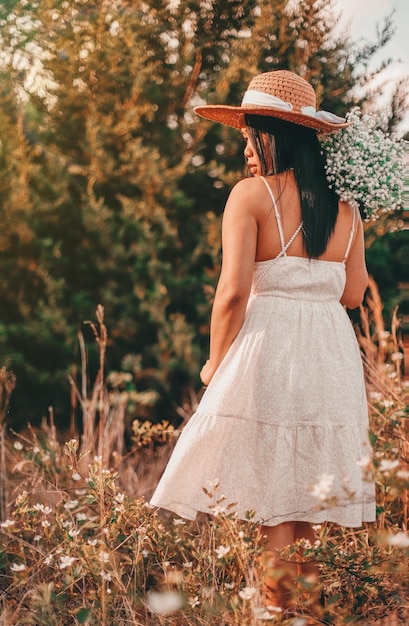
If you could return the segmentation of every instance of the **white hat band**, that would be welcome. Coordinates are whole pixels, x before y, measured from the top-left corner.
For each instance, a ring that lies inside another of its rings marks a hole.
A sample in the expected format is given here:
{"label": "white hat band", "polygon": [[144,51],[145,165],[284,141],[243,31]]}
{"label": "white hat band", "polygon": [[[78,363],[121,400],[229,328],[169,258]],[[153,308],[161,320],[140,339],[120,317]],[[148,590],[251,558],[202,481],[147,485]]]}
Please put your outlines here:
{"label": "white hat band", "polygon": [[[291,103],[287,102],[275,96],[262,92],[254,90],[248,90],[244,95],[241,106],[247,105],[264,106],[287,111],[292,111],[293,107]],[[346,121],[345,119],[327,111],[316,111],[315,107],[311,106],[301,106],[301,112],[305,115],[334,124],[342,124]]]}

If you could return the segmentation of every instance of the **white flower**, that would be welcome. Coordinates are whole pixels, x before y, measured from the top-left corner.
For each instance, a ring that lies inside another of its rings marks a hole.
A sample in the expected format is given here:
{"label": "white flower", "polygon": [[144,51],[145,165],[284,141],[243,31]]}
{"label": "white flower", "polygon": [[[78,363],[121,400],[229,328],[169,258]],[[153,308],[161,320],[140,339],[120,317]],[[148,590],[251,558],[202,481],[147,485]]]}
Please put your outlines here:
{"label": "white flower", "polygon": [[401,548],[408,548],[409,546],[409,537],[408,533],[400,532],[394,535],[393,535],[388,538],[387,543],[392,546],[395,546]]}
{"label": "white flower", "polygon": [[77,513],[75,517],[76,517],[77,521],[85,521],[87,519],[87,515],[84,513]]}
{"label": "white flower", "polygon": [[78,55],[79,58],[82,59],[86,59],[89,55],[89,53],[87,49],[83,48],[84,49],[81,49]]}
{"label": "white flower", "polygon": [[244,600],[249,600],[256,594],[257,590],[253,587],[246,587],[241,590],[240,590],[238,595]]}
{"label": "white flower", "polygon": [[213,505],[210,507],[214,516],[223,515],[225,515],[228,511],[226,507],[219,505],[221,504],[215,504],[217,505]]}
{"label": "white flower", "polygon": [[109,561],[109,553],[105,552],[106,551],[101,551],[98,555],[98,560],[102,563],[108,563]]}
{"label": "white flower", "polygon": [[120,492],[114,496],[116,497],[114,498],[116,502],[120,503],[120,504],[124,502],[125,498],[125,494]]}
{"label": "white flower", "polygon": [[53,561],[53,556],[54,555],[50,554],[45,558],[44,563],[46,565],[50,565]]}
{"label": "white flower", "polygon": [[399,460],[393,460],[383,459],[380,464],[379,467],[379,471],[382,472],[387,472],[391,471],[397,467],[398,467],[400,463]]}
{"label": "white flower", "polygon": [[64,504],[64,508],[67,510],[69,510],[73,509],[78,506],[79,503],[78,500],[71,500]]}
{"label": "white flower", "polygon": [[77,560],[75,557],[66,556],[62,556],[60,557],[59,568],[61,569],[65,569],[69,567]]}
{"label": "white flower", "polygon": [[199,597],[197,596],[193,596],[195,597],[191,597],[188,599],[188,603],[192,609],[193,608],[194,608],[200,604]]}
{"label": "white flower", "polygon": [[179,518],[174,518],[173,520],[173,524],[177,526],[178,525],[185,525],[186,523],[185,521]]}
{"label": "white flower", "polygon": [[327,499],[334,481],[334,476],[332,475],[324,474],[319,477],[319,482],[313,486],[311,491],[312,495],[318,498],[323,501]]}
{"label": "white flower", "polygon": [[51,508],[40,503],[36,503],[33,507],[36,511],[39,511],[46,515],[50,514],[52,511],[52,509]]}
{"label": "white flower", "polygon": [[192,568],[193,566],[193,562],[189,561],[183,563],[183,567],[184,567],[188,569]]}
{"label": "white flower", "polygon": [[227,546],[219,546],[215,551],[218,558],[221,559],[228,554],[231,548]]}
{"label": "white flower", "polygon": [[153,591],[149,592],[147,598],[147,608],[153,613],[160,615],[168,615],[182,608],[184,603],[182,595],[174,591],[169,590],[167,591],[159,592]]}
{"label": "white flower", "polygon": [[10,567],[11,571],[18,572],[24,571],[26,569],[26,565],[22,563],[12,563]]}
{"label": "white flower", "polygon": [[48,520],[44,520],[41,522],[41,526],[44,528],[46,528],[50,527],[51,524],[50,523]]}
{"label": "white flower", "polygon": [[18,441],[14,442],[14,448],[19,451],[21,451],[23,449],[23,445]]}
{"label": "white flower", "polygon": [[350,126],[338,132],[327,135],[321,140],[326,159],[326,174],[329,182],[341,199],[362,207],[366,215],[366,220],[377,219],[379,213],[389,212],[400,208],[403,203],[404,175],[405,169],[405,141],[395,141],[380,129],[376,128],[378,121],[375,116],[362,115],[356,106],[346,116],[347,121],[352,122]]}
{"label": "white flower", "polygon": [[112,581],[112,576],[110,572],[102,571],[101,572],[101,578],[104,580],[109,582]]}
{"label": "white flower", "polygon": [[77,472],[76,472],[72,474],[72,480],[77,481],[81,480],[81,475]]}
{"label": "white flower", "polygon": [[121,29],[120,28],[119,22],[116,20],[115,20],[110,24],[109,31],[109,32],[112,37],[116,37],[119,33]]}
{"label": "white flower", "polygon": [[68,531],[68,535],[72,538],[75,538],[80,534],[81,530],[79,529],[71,529]]}
{"label": "white flower", "polygon": [[263,607],[256,607],[253,611],[256,620],[265,621],[270,621],[274,619],[276,619],[276,615],[274,613],[270,612],[272,608],[276,608],[274,607],[269,607],[269,610]]}
{"label": "white flower", "polygon": [[15,525],[15,521],[11,519],[6,519],[5,521],[0,524],[1,528],[2,528],[6,529],[11,527],[11,526]]}

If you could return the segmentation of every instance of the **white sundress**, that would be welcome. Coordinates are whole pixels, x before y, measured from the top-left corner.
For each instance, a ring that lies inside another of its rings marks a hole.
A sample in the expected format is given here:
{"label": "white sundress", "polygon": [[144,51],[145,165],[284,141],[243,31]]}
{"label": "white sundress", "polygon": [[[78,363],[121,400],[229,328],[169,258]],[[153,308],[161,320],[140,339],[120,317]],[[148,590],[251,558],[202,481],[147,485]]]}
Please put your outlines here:
{"label": "white sundress", "polygon": [[168,509],[185,518],[194,519],[199,511],[212,513],[214,502],[202,489],[217,483],[216,498],[224,496],[223,505],[233,504],[239,518],[246,519],[248,510],[255,511],[255,519],[266,525],[272,526],[288,521],[319,523],[329,520],[351,528],[375,519],[375,496],[373,482],[364,479],[360,461],[372,454],[368,438],[368,415],[362,363],[356,336],[346,311],[340,303],[346,280],[345,263],[352,242],[354,224],[343,263],[289,256],[285,253],[303,225],[285,245],[280,216],[270,185],[263,179],[272,199],[282,248],[276,259],[255,263],[252,288],[243,325],[207,388],[195,413],[184,428],[151,501],[152,505]]}

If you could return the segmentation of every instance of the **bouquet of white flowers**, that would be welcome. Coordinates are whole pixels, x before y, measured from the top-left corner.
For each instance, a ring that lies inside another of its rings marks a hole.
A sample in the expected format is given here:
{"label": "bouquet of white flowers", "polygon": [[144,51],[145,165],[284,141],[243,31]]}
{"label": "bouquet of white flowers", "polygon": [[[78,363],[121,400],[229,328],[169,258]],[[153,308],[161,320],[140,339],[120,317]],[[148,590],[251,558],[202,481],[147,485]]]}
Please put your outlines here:
{"label": "bouquet of white flowers", "polygon": [[326,159],[326,173],[330,186],[334,188],[340,199],[359,207],[366,221],[378,219],[379,214],[396,210],[402,207],[403,199],[405,160],[405,141],[393,139],[381,130],[376,128],[377,120],[373,115],[361,115],[359,108],[355,107],[346,116],[351,125],[338,132],[321,138],[321,143]]}

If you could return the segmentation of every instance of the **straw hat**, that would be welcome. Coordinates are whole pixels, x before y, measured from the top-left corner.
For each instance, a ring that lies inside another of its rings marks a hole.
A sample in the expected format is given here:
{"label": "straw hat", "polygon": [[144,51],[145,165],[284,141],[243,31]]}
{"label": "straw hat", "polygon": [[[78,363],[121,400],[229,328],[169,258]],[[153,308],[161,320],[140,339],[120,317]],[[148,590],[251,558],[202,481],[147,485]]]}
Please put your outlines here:
{"label": "straw hat", "polygon": [[301,77],[287,70],[279,70],[262,73],[252,79],[244,96],[240,106],[220,105],[208,105],[198,106],[194,109],[197,114],[205,118],[239,129],[245,126],[244,114],[252,114],[279,118],[303,126],[311,127],[319,132],[332,132],[343,128],[349,125],[344,119],[329,112],[316,110],[316,97],[313,87]]}

